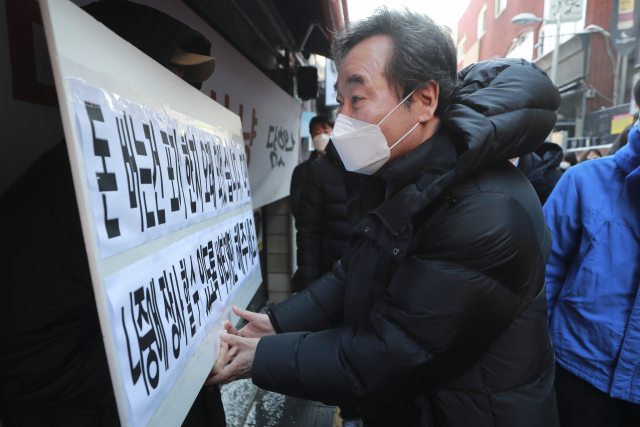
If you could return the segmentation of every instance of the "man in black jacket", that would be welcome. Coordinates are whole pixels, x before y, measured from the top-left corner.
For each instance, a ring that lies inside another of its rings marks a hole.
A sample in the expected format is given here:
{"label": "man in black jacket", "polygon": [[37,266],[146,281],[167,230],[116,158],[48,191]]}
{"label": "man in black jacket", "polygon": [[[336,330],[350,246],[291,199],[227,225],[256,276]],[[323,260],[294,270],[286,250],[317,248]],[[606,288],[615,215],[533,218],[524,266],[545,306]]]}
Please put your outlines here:
{"label": "man in black jacket", "polygon": [[333,145],[329,144],[326,149],[327,154],[309,163],[298,206],[296,220],[297,262],[298,268],[292,277],[292,289],[295,293],[305,289],[325,274],[331,271],[333,266],[341,257],[348,244],[349,232],[346,203],[347,197],[342,178],[340,158]]}
{"label": "man in black jacket", "polygon": [[[29,169],[0,199],[0,222],[4,225],[0,258],[3,276],[0,285],[0,417],[5,427],[120,426],[94,295],[66,145],[63,141],[38,159]],[[210,55],[211,43],[201,34],[158,10],[131,2],[117,0],[102,1],[87,5],[84,9],[98,21],[195,87],[212,75],[214,62]],[[227,425],[218,386],[202,388],[183,424],[187,427],[221,427]]]}
{"label": "man in black jacket", "polygon": [[292,176],[290,188],[290,203],[292,215],[297,222],[298,219],[298,207],[301,196],[301,192],[307,173],[309,166],[313,161],[325,154],[325,148],[327,145],[334,123],[325,116],[319,115],[310,120],[309,126],[309,130],[314,146],[315,150],[311,153],[309,158],[295,167]]}
{"label": "man in black jacket", "polygon": [[[325,154],[310,162],[307,167],[305,179],[300,191],[301,196],[296,211],[297,269],[291,280],[293,292],[301,292],[325,274],[331,271],[333,266],[342,256],[349,242],[349,230],[346,203],[347,197],[342,178],[342,167],[339,154],[331,143],[324,150]],[[344,426],[359,424],[360,414],[355,406],[341,406],[340,413]]]}
{"label": "man in black jacket", "polygon": [[231,326],[221,339],[240,350],[231,364],[212,379],[221,382],[250,377],[257,386],[289,395],[336,404],[359,404],[365,426],[553,427],[558,425],[553,383],[554,359],[547,323],[544,272],[552,241],[538,198],[525,177],[507,160],[531,152],[540,145],[553,127],[561,97],[542,69],[523,60],[501,59],[475,64],[456,75],[456,50],[449,32],[422,14],[378,9],[372,17],[358,22],[334,38],[333,55],[339,70],[337,85],[340,108],[332,139],[346,168],[360,173],[345,173],[350,227],[350,247],[333,269],[306,290],[271,308],[269,316],[237,311],[251,322],[234,336]]}
{"label": "man in black jacket", "polygon": [[562,171],[558,168],[563,159],[563,155],[562,148],[557,144],[550,142],[545,142],[533,152],[511,160],[517,167],[529,180],[537,194],[541,204],[544,205],[562,175]]}

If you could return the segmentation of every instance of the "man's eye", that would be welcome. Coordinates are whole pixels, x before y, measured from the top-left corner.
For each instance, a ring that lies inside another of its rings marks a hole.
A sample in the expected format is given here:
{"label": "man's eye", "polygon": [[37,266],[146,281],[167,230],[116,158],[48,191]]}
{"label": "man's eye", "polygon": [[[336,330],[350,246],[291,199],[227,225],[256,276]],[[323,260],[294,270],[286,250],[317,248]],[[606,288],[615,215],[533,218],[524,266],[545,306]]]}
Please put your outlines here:
{"label": "man's eye", "polygon": [[351,102],[354,103],[361,99],[362,98],[356,97],[358,96],[354,96],[351,98]]}

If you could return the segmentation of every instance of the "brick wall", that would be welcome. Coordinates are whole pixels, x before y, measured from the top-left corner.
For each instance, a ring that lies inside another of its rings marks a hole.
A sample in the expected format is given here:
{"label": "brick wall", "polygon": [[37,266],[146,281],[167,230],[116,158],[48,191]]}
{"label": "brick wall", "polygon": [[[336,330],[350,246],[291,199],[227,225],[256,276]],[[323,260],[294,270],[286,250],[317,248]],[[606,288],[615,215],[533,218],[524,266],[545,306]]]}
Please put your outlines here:
{"label": "brick wall", "polygon": [[[466,35],[465,51],[469,51],[477,40],[477,18],[483,6],[487,5],[486,20],[486,32],[480,41],[479,61],[505,57],[514,39],[523,34],[530,31],[534,31],[534,44],[538,43],[538,30],[541,24],[539,23],[524,25],[511,24],[510,20],[518,14],[528,12],[540,17],[544,14],[544,1],[538,0],[507,0],[507,7],[496,19],[495,14],[495,0],[471,0],[470,4],[458,22],[458,38],[457,43]],[[462,61],[460,61],[458,69],[462,69]]]}
{"label": "brick wall", "polygon": [[289,199],[288,197],[269,204],[266,208],[266,256],[267,268],[268,298],[276,304],[291,296],[291,266],[292,262],[291,221]]}
{"label": "brick wall", "polygon": [[[520,13],[530,12],[540,17],[544,15],[544,0],[508,0],[506,9],[496,19],[494,16],[495,0],[471,0],[470,4],[458,22],[458,42],[466,35],[465,49],[467,53],[477,40],[477,17],[483,5],[487,5],[487,17],[486,32],[480,41],[478,61],[505,56],[514,38],[528,31],[534,31],[534,44],[538,43],[538,31],[541,24],[517,25],[510,22],[511,18]],[[601,34],[594,33],[591,40],[591,48],[588,69],[587,84],[597,90],[595,98],[587,100],[587,113],[606,107],[612,106],[614,83],[614,68],[606,50],[605,39]],[[591,24],[597,25],[608,31],[610,26],[611,11],[613,0],[585,0],[587,4],[585,27]],[[463,61],[459,61],[459,69],[463,68]],[[611,47],[615,59],[617,52]]]}

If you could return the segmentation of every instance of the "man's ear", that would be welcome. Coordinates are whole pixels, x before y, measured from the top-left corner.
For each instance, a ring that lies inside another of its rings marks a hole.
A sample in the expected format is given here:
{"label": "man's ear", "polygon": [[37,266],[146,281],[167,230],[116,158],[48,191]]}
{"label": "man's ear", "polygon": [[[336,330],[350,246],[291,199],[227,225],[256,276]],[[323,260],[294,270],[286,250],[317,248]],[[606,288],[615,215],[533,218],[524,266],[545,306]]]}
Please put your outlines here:
{"label": "man's ear", "polygon": [[413,99],[416,99],[420,108],[418,118],[420,123],[425,123],[432,119],[437,108],[439,95],[439,84],[433,80],[430,80],[425,87],[416,91],[417,96]]}

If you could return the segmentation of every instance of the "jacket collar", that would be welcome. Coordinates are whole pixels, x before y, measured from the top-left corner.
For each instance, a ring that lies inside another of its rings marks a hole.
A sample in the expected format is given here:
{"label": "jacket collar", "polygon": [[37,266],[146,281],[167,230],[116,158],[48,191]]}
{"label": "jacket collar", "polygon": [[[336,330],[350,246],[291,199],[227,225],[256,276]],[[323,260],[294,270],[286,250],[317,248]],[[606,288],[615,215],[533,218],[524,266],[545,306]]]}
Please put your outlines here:
{"label": "jacket collar", "polygon": [[626,182],[637,191],[640,192],[640,135],[638,125],[635,125],[630,131],[628,137],[628,143],[614,154],[614,160],[618,166],[626,176]]}
{"label": "jacket collar", "polygon": [[328,144],[325,148],[326,155],[336,163],[342,166],[343,164],[338,152],[334,145],[332,141],[330,140]]}
{"label": "jacket collar", "polygon": [[389,228],[391,232],[397,235],[406,229],[406,225],[411,221],[414,216],[428,206],[444,189],[447,183],[452,182],[455,176],[456,150],[448,132],[443,128],[412,151],[388,164],[377,174],[385,181],[385,201],[373,211]]}
{"label": "jacket collar", "polygon": [[308,160],[308,162],[311,162],[318,158],[319,156],[318,152],[315,150],[313,150],[310,154]]}

